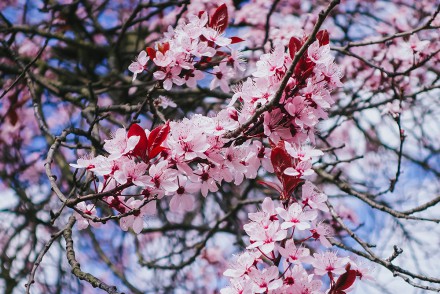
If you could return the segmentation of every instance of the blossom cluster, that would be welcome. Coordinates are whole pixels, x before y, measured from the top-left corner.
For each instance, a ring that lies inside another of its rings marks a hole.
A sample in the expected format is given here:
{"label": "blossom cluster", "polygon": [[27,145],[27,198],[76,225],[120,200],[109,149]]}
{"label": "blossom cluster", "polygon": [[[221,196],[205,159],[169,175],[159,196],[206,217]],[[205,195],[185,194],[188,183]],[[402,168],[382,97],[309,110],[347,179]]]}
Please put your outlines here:
{"label": "blossom cluster", "polygon": [[[95,199],[95,206],[100,201],[118,213],[121,219],[120,224],[122,229],[132,228],[137,234],[143,228],[140,220],[145,215],[154,211],[155,200],[166,196],[170,197],[170,209],[175,212],[194,210],[195,196],[199,191],[205,197],[211,192],[216,192],[223,181],[240,185],[243,180],[256,178],[261,165],[268,172],[274,172],[280,183],[261,182],[280,191],[283,199],[288,199],[304,178],[312,174],[312,157],[322,155],[321,151],[312,148],[308,143],[314,143],[314,128],[319,120],[326,117],[326,111],[333,102],[329,92],[340,84],[340,74],[330,54],[328,33],[321,30],[294,68],[294,73],[288,77],[288,82],[279,99],[262,117],[242,128],[245,123],[250,120],[257,110],[275,98],[279,87],[293,61],[295,55],[309,37],[291,38],[288,48],[280,44],[276,44],[273,51],[262,55],[251,77],[238,86],[228,106],[213,116],[194,115],[181,121],[170,121],[149,131],[134,123],[128,130],[120,128],[111,139],[105,141],[104,148],[108,155],[79,159],[73,167],[86,169],[94,174],[99,183],[94,185],[95,192],[111,195]],[[227,25],[227,9],[222,5],[214,13],[209,22],[205,12],[188,18],[188,23],[184,23],[174,30],[169,30],[164,40],[157,43],[156,49],[147,48],[130,67],[136,74],[146,69],[146,62],[151,58],[156,65],[154,76],[161,81],[165,89],[171,89],[171,84],[193,86],[196,82],[188,82],[193,78],[197,80],[198,72],[213,55],[225,56],[218,48],[234,42],[221,35]],[[241,70],[241,64],[231,56],[220,60],[213,70],[220,72],[213,81],[229,76],[227,66]],[[89,223],[95,221],[96,210],[76,206],[77,218],[85,217]],[[233,138],[226,135],[243,128],[241,132]],[[194,73],[193,77],[184,78],[188,72]],[[223,79],[218,85],[222,88]]]}
{"label": "blossom cluster", "polygon": [[[332,227],[322,222],[317,222],[318,210],[324,211],[328,210],[324,203],[327,199],[326,195],[318,191],[312,183],[308,181],[303,185],[302,197],[288,206],[280,206],[267,196],[263,202],[261,211],[249,214],[250,223],[244,225],[244,229],[250,238],[250,244],[245,252],[237,256],[235,260],[223,274],[230,278],[230,286],[221,290],[221,294],[272,293],[309,293],[318,294],[322,293],[323,284],[318,276],[326,276],[330,277],[329,293],[345,293],[351,290],[356,278],[363,279],[371,279],[368,273],[369,269],[362,267],[347,257],[338,256],[337,252],[328,250],[311,254],[310,248],[322,245],[328,248],[331,244],[328,239],[332,232]],[[311,241],[318,244],[310,244]],[[306,268],[303,264],[309,264]]]}
{"label": "blossom cluster", "polygon": [[[135,80],[138,74],[148,69],[148,61],[150,60],[155,64],[152,69],[154,78],[161,81],[164,89],[169,90],[175,85],[180,86],[185,85],[191,88],[197,87],[197,82],[205,78],[204,72],[210,73],[213,77],[210,86],[213,89],[219,86],[225,92],[229,91],[229,87],[228,83],[236,71],[244,71],[238,51],[230,48],[231,44],[244,41],[237,37],[228,38],[223,35],[228,23],[228,17],[226,5],[222,4],[214,13],[209,21],[207,12],[203,11],[197,15],[188,15],[188,23],[181,23],[174,29],[170,26],[165,34],[165,38],[160,42],[156,44],[156,48],[147,47],[146,51],[141,51],[136,61],[129,65],[129,70],[134,73],[133,80]],[[207,71],[213,66],[212,72]]]}

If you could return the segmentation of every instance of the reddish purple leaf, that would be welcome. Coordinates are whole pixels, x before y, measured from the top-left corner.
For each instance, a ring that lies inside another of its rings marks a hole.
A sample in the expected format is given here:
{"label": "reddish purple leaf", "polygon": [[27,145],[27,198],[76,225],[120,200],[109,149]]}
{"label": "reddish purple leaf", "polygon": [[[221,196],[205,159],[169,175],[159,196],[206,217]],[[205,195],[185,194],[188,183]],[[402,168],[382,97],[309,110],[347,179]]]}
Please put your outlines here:
{"label": "reddish purple leaf", "polygon": [[244,40],[238,37],[234,36],[235,37],[231,37],[231,44],[234,44],[239,43],[244,41]]}
{"label": "reddish purple leaf", "polygon": [[297,51],[301,48],[302,44],[302,43],[299,39],[295,37],[291,37],[291,38],[289,42],[289,47],[288,45],[290,57],[293,59]]}
{"label": "reddish purple leaf", "polygon": [[216,30],[220,33],[223,33],[226,29],[228,25],[228,15],[227,6],[223,3],[222,5],[218,7],[212,16],[210,21],[209,26],[210,27]]}
{"label": "reddish purple leaf", "polygon": [[150,58],[150,60],[153,60],[156,56],[156,50],[150,47],[147,47],[146,50],[147,53]]}
{"label": "reddish purple leaf", "polygon": [[140,137],[139,141],[133,150],[133,154],[142,158],[145,158],[147,149],[148,147],[148,140],[145,133],[144,129],[137,124],[133,124],[129,129],[127,135],[128,139],[132,136],[138,136]]}
{"label": "reddish purple leaf", "polygon": [[343,293],[343,290],[345,290],[352,286],[356,279],[356,277],[357,275],[355,270],[348,270],[348,271],[341,275],[336,282],[334,286],[334,291],[338,293]]}
{"label": "reddish purple leaf", "polygon": [[329,44],[329,35],[327,30],[322,30],[317,33],[316,38],[319,42],[320,46],[323,46]]}
{"label": "reddish purple leaf", "polygon": [[164,141],[167,137],[170,131],[169,121],[165,125],[159,126],[152,130],[148,138],[149,145],[148,147],[149,153],[148,155],[150,159],[156,157],[161,151],[165,150],[163,148],[159,148],[160,146]]}

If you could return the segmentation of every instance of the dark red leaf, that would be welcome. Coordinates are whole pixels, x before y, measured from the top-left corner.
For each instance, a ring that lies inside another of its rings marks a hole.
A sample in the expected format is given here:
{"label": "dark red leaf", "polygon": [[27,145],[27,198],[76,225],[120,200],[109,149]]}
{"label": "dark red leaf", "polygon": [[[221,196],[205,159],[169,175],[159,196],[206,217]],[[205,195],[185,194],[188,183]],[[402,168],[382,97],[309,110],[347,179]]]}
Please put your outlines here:
{"label": "dark red leaf", "polygon": [[155,157],[163,151],[167,149],[168,148],[166,148],[162,146],[159,146],[153,149],[149,152],[149,158],[153,158]]}
{"label": "dark red leaf", "polygon": [[302,45],[301,41],[297,38],[292,36],[289,42],[289,47],[288,45],[290,57],[293,59],[296,52],[300,49]]}
{"label": "dark red leaf", "polygon": [[345,290],[352,286],[356,279],[356,271],[354,270],[350,270],[346,272],[339,277],[334,286],[334,290],[339,293],[342,293],[344,289]]}
{"label": "dark red leaf", "polygon": [[[152,152],[158,147],[162,144],[167,137],[170,131],[169,121],[165,125],[159,126],[152,130],[148,138],[149,146],[148,145],[149,154],[150,155],[148,155],[150,159],[154,157]],[[161,149],[156,155],[162,151]]]}
{"label": "dark red leaf", "polygon": [[235,36],[230,38],[231,40],[231,44],[234,44],[239,43],[244,41],[244,40],[238,37]]}
{"label": "dark red leaf", "polygon": [[272,148],[271,157],[271,161],[274,168],[275,173],[276,173],[279,179],[281,175],[283,175],[285,169],[292,166],[291,161],[291,157],[288,153],[285,148],[284,141],[280,140],[276,146]]}
{"label": "dark red leaf", "polygon": [[212,16],[210,21],[209,26],[210,27],[216,30],[220,33],[223,33],[226,29],[228,25],[228,15],[227,6],[223,3],[222,5],[218,7]]}
{"label": "dark red leaf", "polygon": [[317,33],[316,38],[319,42],[320,46],[323,46],[329,44],[329,35],[327,30],[322,30]]}
{"label": "dark red leaf", "polygon": [[139,141],[133,150],[133,154],[136,156],[139,156],[143,158],[146,156],[146,152],[148,147],[148,140],[145,132],[144,129],[137,124],[132,124],[128,131],[127,137],[129,138],[132,136],[138,136],[140,137]]}
{"label": "dark red leaf", "polygon": [[147,53],[150,58],[150,60],[153,60],[156,56],[156,50],[150,47],[147,47],[146,50]]}
{"label": "dark red leaf", "polygon": [[291,176],[286,175],[282,175],[282,180],[284,188],[285,191],[287,195],[292,195],[290,194],[294,192],[294,190],[304,181],[299,178]]}

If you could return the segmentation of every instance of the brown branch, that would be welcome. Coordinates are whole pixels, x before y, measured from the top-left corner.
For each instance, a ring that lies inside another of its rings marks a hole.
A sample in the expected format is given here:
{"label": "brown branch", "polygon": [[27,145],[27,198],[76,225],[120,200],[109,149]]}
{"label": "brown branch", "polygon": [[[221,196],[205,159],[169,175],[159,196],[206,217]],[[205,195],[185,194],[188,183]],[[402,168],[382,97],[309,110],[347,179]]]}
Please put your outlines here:
{"label": "brown branch", "polygon": [[90,283],[93,287],[102,289],[110,294],[121,294],[115,286],[110,286],[103,282],[99,279],[89,273],[86,273],[81,270],[79,262],[76,260],[74,246],[72,236],[72,227],[75,222],[75,219],[72,215],[69,220],[70,225],[65,228],[63,232],[63,236],[66,242],[66,253],[67,259],[72,269],[72,273],[81,280],[88,281],[86,282]]}

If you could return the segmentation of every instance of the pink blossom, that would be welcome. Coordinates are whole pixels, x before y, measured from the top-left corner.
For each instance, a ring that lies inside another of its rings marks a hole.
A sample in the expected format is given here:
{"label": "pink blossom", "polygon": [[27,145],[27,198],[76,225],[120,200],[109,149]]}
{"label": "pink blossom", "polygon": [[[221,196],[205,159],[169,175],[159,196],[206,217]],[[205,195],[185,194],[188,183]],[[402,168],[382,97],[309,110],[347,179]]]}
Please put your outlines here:
{"label": "pink blossom", "polygon": [[275,75],[279,71],[283,68],[285,59],[285,47],[280,44],[277,44],[272,53],[262,55],[259,61],[257,61],[256,65],[258,70],[253,73],[253,76],[258,77],[267,77]]}
{"label": "pink blossom", "polygon": [[285,260],[289,263],[298,263],[306,261],[306,257],[310,256],[310,250],[306,248],[301,247],[297,248],[293,240],[291,239],[290,239],[286,242],[285,247],[279,247],[278,249],[281,255],[287,259]]}
{"label": "pink blossom", "polygon": [[301,145],[291,144],[287,142],[285,142],[285,146],[286,150],[293,158],[297,158],[301,161],[306,161],[311,159],[314,157],[316,157],[324,155],[324,154],[321,150],[315,149],[311,147],[308,145]]}
{"label": "pink blossom", "polygon": [[147,51],[141,51],[138,56],[136,60],[129,65],[128,69],[135,74],[133,76],[133,81],[136,79],[137,75],[137,74],[141,73],[146,69],[146,65],[149,59],[149,57],[146,52]]}
{"label": "pink blossom", "polygon": [[178,188],[175,193],[170,202],[170,207],[171,211],[176,212],[191,211],[194,207],[194,193],[200,190],[200,184],[196,183],[192,183],[191,181],[187,180],[187,178],[182,175],[177,176]]}
{"label": "pink blossom", "polygon": [[156,51],[156,55],[153,61],[157,66],[162,67],[166,67],[170,65],[173,61],[173,59],[171,55],[173,53],[169,50],[164,53],[163,53],[160,51]]}
{"label": "pink blossom", "polygon": [[253,290],[254,293],[265,293],[277,289],[282,286],[283,283],[281,279],[279,279],[279,272],[277,266],[272,266],[266,269],[260,270],[253,268],[249,274],[249,276],[253,283],[254,283]]}
{"label": "pink blossom", "polygon": [[248,274],[249,273],[251,269],[257,261],[261,254],[257,251],[246,251],[235,258],[237,259],[229,265],[228,269],[224,272],[224,276],[236,278],[241,277]]}
{"label": "pink blossom", "polygon": [[115,171],[114,176],[115,179],[118,183],[123,184],[127,183],[128,181],[138,186],[144,187],[149,184],[151,177],[145,174],[147,170],[148,166],[144,162],[136,163],[129,159],[124,162],[122,169]]}
{"label": "pink blossom", "polygon": [[126,203],[126,206],[135,211],[133,214],[121,218],[120,222],[120,226],[123,231],[127,231],[130,227],[133,229],[134,233],[138,234],[142,231],[143,225],[143,217],[148,214],[150,215],[155,213],[156,205],[156,201],[151,201],[145,204],[142,200],[135,200],[134,198],[130,198]]}
{"label": "pink blossom", "polygon": [[[79,231],[80,230],[87,228],[90,224],[92,227],[97,228],[101,226],[101,222],[94,222],[93,220],[86,218],[85,219],[82,215],[75,211],[74,214],[74,218],[75,216],[77,223]],[[81,202],[76,205],[76,208],[83,212],[83,213],[94,217],[98,217],[97,216],[96,208],[94,204],[89,204],[87,206],[84,202]]]}
{"label": "pink blossom", "polygon": [[231,39],[223,37],[219,32],[213,29],[208,27],[204,27],[202,30],[203,37],[204,36],[207,40],[211,41],[220,46],[226,46],[230,44],[231,43]]}
{"label": "pink blossom", "polygon": [[201,187],[201,192],[204,197],[206,197],[209,191],[214,192],[218,191],[218,187],[214,178],[214,174],[215,170],[207,167],[202,167],[200,166],[198,170],[195,171],[193,175],[190,176],[190,178],[193,182],[197,182],[200,183]]}
{"label": "pink blossom", "polygon": [[287,211],[280,207],[276,209],[281,218],[282,218],[286,221],[281,224],[281,229],[287,229],[292,227],[296,228],[300,230],[304,230],[310,228],[310,224],[309,222],[317,217],[317,212],[312,210],[313,211],[303,211],[300,205],[296,203],[292,203]]}
{"label": "pink blossom", "polygon": [[185,82],[187,86],[191,88],[195,88],[197,85],[197,81],[202,80],[204,77],[205,76],[203,72],[202,71],[193,69],[194,70],[187,71],[189,72],[184,75]]}
{"label": "pink blossom", "polygon": [[270,113],[266,112],[264,115],[264,134],[270,138],[273,142],[277,143],[281,139],[288,140],[292,140],[292,134],[290,129],[288,125],[286,125],[286,118],[280,109],[276,109]]}
{"label": "pink blossom", "polygon": [[262,252],[266,254],[270,253],[274,249],[276,241],[280,241],[284,239],[287,234],[287,230],[281,229],[278,222],[271,222],[266,226],[260,223],[254,222],[247,224],[243,227],[246,232],[250,237],[251,243],[247,248],[248,249],[259,248]]}
{"label": "pink blossom", "polygon": [[312,262],[311,262],[315,269],[315,273],[318,275],[325,275],[329,273],[340,275],[346,271],[345,268],[346,265],[350,260],[346,257],[341,258],[337,256],[336,252],[331,251],[327,251],[323,253],[314,253]]}
{"label": "pink blossom", "polygon": [[132,151],[139,141],[141,137],[137,136],[132,136],[129,138],[127,138],[127,133],[125,129],[121,128],[116,131],[116,132],[111,140],[105,140],[104,147],[105,150],[111,154],[108,158],[114,160],[119,158],[122,156],[127,154]]}
{"label": "pink blossom", "polygon": [[177,171],[172,169],[168,169],[168,162],[164,160],[159,162],[159,163],[155,165],[151,165],[149,169],[149,175],[151,179],[149,184],[156,188],[155,192],[161,195],[165,194],[174,192],[178,189],[178,185],[175,180],[177,175]]}
{"label": "pink blossom", "polygon": [[174,101],[167,97],[162,95],[158,95],[160,96],[154,100],[154,104],[164,109],[167,109],[168,107],[172,108],[176,108],[177,106],[175,102],[174,104]]}
{"label": "pink blossom", "polygon": [[312,237],[316,240],[319,240],[324,247],[329,248],[333,245],[328,241],[328,237],[333,233],[332,227],[322,222],[320,222],[316,225],[317,226],[309,231],[312,233]]}
{"label": "pink blossom", "polygon": [[232,286],[221,289],[220,292],[222,294],[253,294],[253,284],[251,280],[249,279],[240,278],[238,279],[231,279],[231,285]]}
{"label": "pink blossom", "polygon": [[297,177],[301,178],[300,177],[312,175],[314,172],[311,167],[312,167],[312,165],[310,161],[301,161],[294,167],[289,167],[284,170],[284,174],[291,176]]}
{"label": "pink blossom", "polygon": [[268,223],[269,221],[273,221],[278,220],[277,214],[273,200],[269,197],[267,197],[263,200],[262,207],[262,211],[254,213],[249,213],[248,215],[249,219],[255,222],[264,223]]}
{"label": "pink blossom", "polygon": [[180,86],[184,84],[185,82],[179,75],[181,72],[182,68],[178,66],[174,66],[172,67],[167,67],[162,70],[154,72],[154,77],[159,80],[163,80],[163,86],[165,90],[171,90],[172,86],[173,83]]}
{"label": "pink blossom", "polygon": [[210,85],[210,89],[212,90],[219,86],[220,86],[221,90],[225,92],[229,92],[229,85],[228,85],[230,74],[230,68],[228,67],[227,66],[225,62],[221,62],[219,66],[214,66],[213,71],[214,78],[211,82]]}
{"label": "pink blossom", "polygon": [[317,209],[321,210],[325,212],[328,212],[328,208],[326,204],[325,203],[327,200],[327,195],[323,193],[318,191],[316,187],[309,181],[306,181],[304,185],[302,187],[302,203],[304,206],[308,206],[313,209]]}
{"label": "pink blossom", "polygon": [[330,52],[330,46],[329,44],[322,46],[319,45],[319,41],[317,40],[311,44],[308,48],[308,56],[314,63],[319,64],[328,64],[332,62],[333,61],[333,57],[329,54]]}

